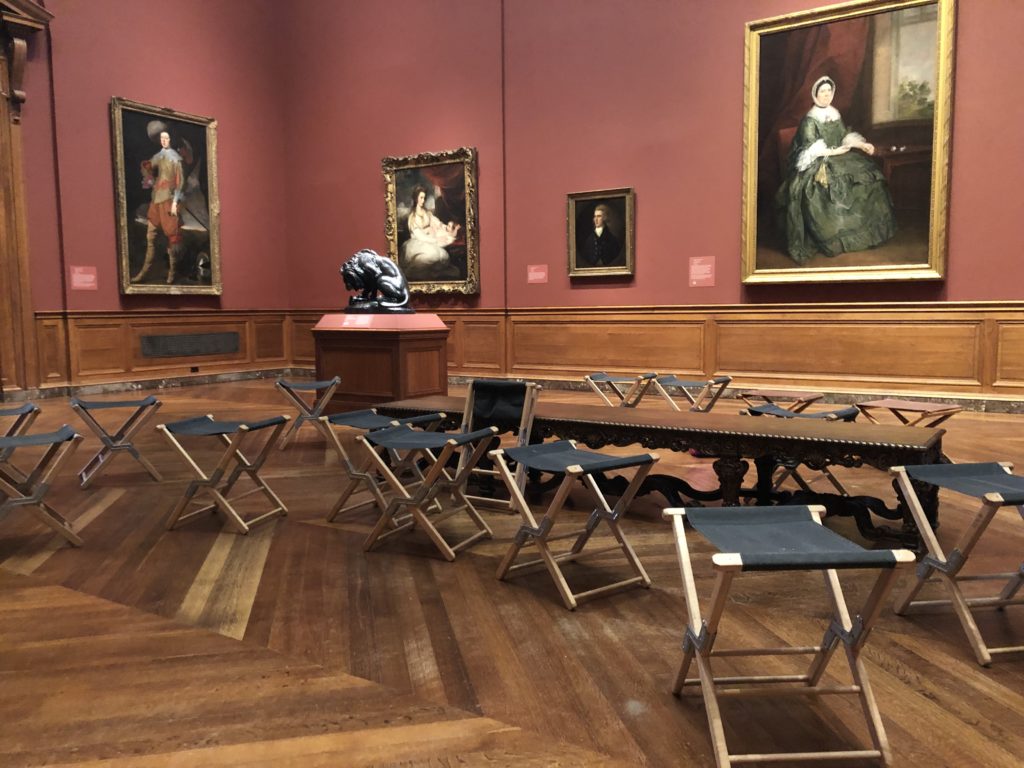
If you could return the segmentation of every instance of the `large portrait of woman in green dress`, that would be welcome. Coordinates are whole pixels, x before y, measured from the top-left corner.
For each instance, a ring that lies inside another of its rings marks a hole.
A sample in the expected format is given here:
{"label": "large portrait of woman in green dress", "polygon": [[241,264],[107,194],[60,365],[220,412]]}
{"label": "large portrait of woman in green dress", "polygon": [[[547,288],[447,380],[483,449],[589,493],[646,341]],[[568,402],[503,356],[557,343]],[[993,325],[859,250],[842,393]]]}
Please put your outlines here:
{"label": "large portrait of woman in green dress", "polygon": [[951,118],[952,46],[955,0],[906,0],[896,3],[871,0],[747,24],[747,39],[743,230],[743,278],[746,283],[913,279],[940,279],[944,276],[948,185],[948,138]]}

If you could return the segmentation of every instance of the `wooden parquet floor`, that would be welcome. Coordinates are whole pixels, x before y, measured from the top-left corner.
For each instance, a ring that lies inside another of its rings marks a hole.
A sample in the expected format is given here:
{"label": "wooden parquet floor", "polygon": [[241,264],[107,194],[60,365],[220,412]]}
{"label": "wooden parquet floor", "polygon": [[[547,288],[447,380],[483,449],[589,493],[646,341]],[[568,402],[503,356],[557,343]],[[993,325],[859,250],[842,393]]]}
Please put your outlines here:
{"label": "wooden parquet floor", "polygon": [[[85,547],[68,548],[24,512],[0,520],[0,765],[574,766],[579,765],[689,766],[714,764],[701,700],[675,698],[668,692],[678,664],[685,615],[673,543],[657,496],[639,498],[624,525],[653,580],[652,587],[603,598],[567,612],[545,571],[498,583],[493,573],[517,527],[517,518],[485,512],[496,534],[448,563],[416,532],[364,554],[361,544],[374,518],[362,512],[330,525],[323,519],[343,485],[336,459],[308,426],[294,444],[272,455],[262,474],[289,507],[289,515],[240,536],[223,531],[214,515],[168,532],[163,521],[192,475],[156,433],[142,435],[137,444],[165,475],[157,484],[130,458],[121,456],[88,492],[79,490],[71,470],[57,480],[49,500],[80,528]],[[1024,758],[1024,658],[1005,658],[986,670],[976,665],[957,624],[947,615],[900,617],[885,612],[865,652],[897,766],[1019,766]],[[719,638],[723,646],[818,642],[829,610],[820,579],[770,574],[737,579]],[[806,701],[742,700],[725,708],[730,744],[745,750],[858,748],[866,733],[854,703],[823,697]],[[162,390],[162,421],[212,412],[220,418],[256,418],[290,411],[269,381]],[[1010,460],[1024,468],[1023,416],[962,413],[949,422],[945,450],[957,461]],[[1004,510],[972,560],[979,568],[1019,561],[1024,547],[1024,525]],[[994,644],[1024,639],[1024,612],[1012,609],[980,615],[982,631]],[[598,586],[625,566],[610,555],[591,558],[566,570],[575,587]],[[714,485],[709,460],[663,453],[662,465],[701,488]],[[892,498],[889,477],[875,469],[838,470],[850,491]],[[953,542],[974,510],[955,496],[943,497],[941,541]],[[79,424],[64,400],[46,400],[37,429]],[[869,579],[843,576],[852,605],[865,595]],[[192,440],[199,463],[215,459],[221,448]],[[77,469],[99,445],[90,434],[73,462]],[[794,671],[783,658],[762,665],[769,673]],[[582,393],[544,392],[543,398],[593,398]],[[699,585],[706,588],[712,578],[697,556]],[[856,539],[851,520],[829,522]],[[583,517],[583,497],[571,517]]]}

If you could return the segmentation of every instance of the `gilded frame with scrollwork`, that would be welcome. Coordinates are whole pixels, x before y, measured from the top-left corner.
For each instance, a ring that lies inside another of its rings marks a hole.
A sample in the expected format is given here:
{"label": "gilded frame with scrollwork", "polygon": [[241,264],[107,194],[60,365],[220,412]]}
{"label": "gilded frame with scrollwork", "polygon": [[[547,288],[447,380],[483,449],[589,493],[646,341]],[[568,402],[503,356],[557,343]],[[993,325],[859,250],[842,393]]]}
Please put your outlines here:
{"label": "gilded frame with scrollwork", "polygon": [[[222,295],[219,231],[220,205],[217,178],[217,120],[116,97],[111,100],[115,205],[121,294]],[[172,161],[164,170],[158,155],[163,152],[160,133],[167,133]],[[169,203],[163,215],[158,211],[161,189],[164,197],[178,198],[172,215]]]}
{"label": "gilded frame with scrollwork", "polygon": [[[753,22],[746,25],[742,227],[742,278],[744,283],[792,283],[944,279],[946,268],[956,0],[861,0]],[[807,122],[817,104],[813,86],[823,76],[835,81],[833,102],[848,134],[855,133],[865,143],[843,150],[869,159],[846,158],[862,166],[861,178],[874,177],[861,188],[845,182],[856,177],[819,169],[814,176],[803,176],[810,162],[832,167],[833,157],[809,159]],[[844,217],[863,211],[863,226],[876,232],[864,235]],[[889,206],[873,202],[858,209],[859,200],[888,195]],[[827,195],[830,203],[811,207],[820,195]],[[835,217],[828,213],[833,203],[844,207]]]}
{"label": "gilded frame with scrollwork", "polygon": [[382,172],[385,180],[386,218],[385,228],[389,257],[398,263],[413,292],[429,294],[438,293],[478,294],[480,285],[477,210],[477,150],[472,147],[462,147],[454,150],[400,157],[385,157],[382,161]]}

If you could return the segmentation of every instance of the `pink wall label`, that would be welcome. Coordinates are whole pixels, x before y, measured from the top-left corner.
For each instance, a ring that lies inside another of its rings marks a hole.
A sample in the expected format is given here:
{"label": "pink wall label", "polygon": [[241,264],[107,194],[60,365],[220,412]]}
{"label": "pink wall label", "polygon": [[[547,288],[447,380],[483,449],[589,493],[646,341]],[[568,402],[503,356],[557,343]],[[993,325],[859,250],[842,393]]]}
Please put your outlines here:
{"label": "pink wall label", "polygon": [[715,261],[714,257],[706,256],[689,258],[689,287],[711,287],[715,286]]}
{"label": "pink wall label", "polygon": [[548,264],[543,264],[541,265],[527,265],[527,283],[548,283]]}
{"label": "pink wall label", "polygon": [[89,290],[93,291],[98,290],[98,285],[97,268],[94,266],[76,266],[72,265],[70,268],[70,286],[71,290]]}

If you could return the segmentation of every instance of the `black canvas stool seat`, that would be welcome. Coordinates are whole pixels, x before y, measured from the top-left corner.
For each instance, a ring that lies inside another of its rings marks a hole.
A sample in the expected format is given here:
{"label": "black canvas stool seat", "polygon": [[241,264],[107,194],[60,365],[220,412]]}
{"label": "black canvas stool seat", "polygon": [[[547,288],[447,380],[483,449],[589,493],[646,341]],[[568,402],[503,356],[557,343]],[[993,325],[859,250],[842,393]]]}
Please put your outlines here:
{"label": "black canvas stool seat", "polygon": [[[257,421],[216,421],[211,414],[161,425],[157,427],[183,458],[197,478],[190,482],[182,496],[169,515],[166,524],[169,530],[200,515],[216,511],[222,515],[227,525],[239,533],[246,534],[253,526],[287,514],[286,506],[258,474],[272,448],[289,421],[289,416],[279,416]],[[208,475],[184,448],[180,438],[216,437],[226,446],[212,471]],[[262,493],[271,506],[270,510],[246,519],[232,505],[254,493]],[[254,436],[268,429],[272,429],[255,459],[250,461],[242,451],[242,446],[251,443]],[[199,491],[213,498],[213,503],[186,513],[185,510]],[[244,473],[256,487],[229,498],[230,492]]]}
{"label": "black canvas stool seat", "polygon": [[[814,419],[830,421],[849,422],[855,421],[860,412],[857,407],[851,406],[827,411],[807,412],[794,411],[773,403],[767,403],[750,407],[742,412],[754,416],[770,416],[787,419]],[[811,486],[800,474],[798,470],[799,465],[790,462],[780,461],[782,469],[774,479],[772,489],[776,490],[791,476],[803,491],[813,492]],[[823,466],[820,471],[841,496],[849,496],[848,492],[828,466]]]}
{"label": "black canvas stool seat", "polygon": [[[390,496],[377,522],[364,543],[364,549],[368,551],[391,536],[419,527],[424,531],[446,560],[453,561],[458,553],[482,538],[492,536],[492,531],[464,492],[468,477],[488,448],[490,440],[499,432],[495,427],[490,427],[470,432],[435,432],[416,429],[407,423],[370,432],[355,438],[365,446],[371,468],[384,478]],[[449,543],[436,526],[462,512],[466,513],[475,530],[454,543]],[[401,466],[410,466],[422,461],[427,465],[419,482],[412,484],[403,482],[385,456],[400,456]],[[452,506],[445,509],[438,498],[443,494],[450,497]],[[451,466],[457,454],[457,469]]]}
{"label": "black canvas stool seat", "polygon": [[67,520],[44,500],[53,480],[77,448],[82,439],[70,426],[64,425],[58,430],[51,433],[19,434],[0,437],[0,454],[8,457],[21,448],[41,448],[45,449],[33,468],[26,473],[13,469],[13,465],[8,462],[0,463],[0,520],[12,509],[25,507],[43,523],[57,532],[72,545],[81,546],[82,540]]}
{"label": "black canvas stool seat", "polygon": [[[284,449],[291,438],[295,436],[304,424],[309,423],[323,432],[320,419],[341,381],[340,377],[336,376],[331,379],[319,381],[293,381],[278,377],[275,385],[295,407],[298,413],[291,427],[280,442],[280,449]],[[306,397],[312,394],[312,402],[307,401]]]}
{"label": "black canvas stool seat", "polygon": [[655,386],[658,392],[669,405],[676,411],[682,410],[672,396],[670,390],[682,394],[689,404],[688,410],[694,412],[710,412],[733,379],[731,376],[719,376],[704,380],[686,380],[674,375],[665,375],[655,378]]}
{"label": "black canvas stool seat", "polygon": [[[0,408],[0,419],[12,419],[4,430],[2,437],[15,437],[26,433],[40,413],[40,409],[34,403],[24,403],[19,406],[7,408]],[[4,469],[12,476],[22,480],[26,477],[25,473],[15,467],[9,460],[15,448],[0,449],[0,469]]]}
{"label": "black canvas stool seat", "polygon": [[[888,766],[892,756],[864,664],[860,656],[894,580],[897,565],[914,562],[914,554],[907,550],[866,550],[820,525],[823,506],[779,506],[682,509],[666,509],[663,516],[672,521],[688,614],[682,661],[673,686],[674,695],[699,686],[704,701],[717,766],[728,766],[734,763],[791,760],[875,759]],[[873,745],[873,749],[755,754],[733,754],[728,749],[719,702],[720,697],[787,695],[847,694],[859,697]],[[832,609],[832,617],[818,645],[721,649],[715,647],[732,580],[740,573],[759,571],[821,571]],[[804,674],[717,676],[712,671],[712,657],[757,657],[811,655],[811,663]],[[719,551],[710,558],[716,577],[708,606],[702,611],[683,518]],[[859,614],[850,614],[837,573],[839,569],[877,569],[878,576]],[[829,685],[821,680],[834,654],[842,646],[853,678],[853,685]],[[686,677],[693,662],[697,664],[698,678]]]}
{"label": "black canvas stool seat", "polygon": [[[78,398],[71,399],[70,406],[101,442],[102,447],[86,464],[79,473],[80,486],[84,489],[105,469],[116,454],[126,453],[133,457],[156,482],[162,480],[160,473],[138,450],[133,442],[135,436],[152,418],[162,405],[154,395],[141,399],[118,401],[88,401]],[[109,410],[120,410],[129,408],[134,409],[115,430],[111,431],[97,420],[94,412]]]}
{"label": "black canvas stool seat", "polygon": [[[365,508],[370,505],[376,505],[381,514],[387,507],[386,486],[382,477],[372,469],[372,457],[365,455],[360,463],[353,461],[334,427],[367,432],[405,424],[434,430],[447,416],[443,413],[427,414],[401,419],[381,415],[374,409],[364,409],[319,417],[329,444],[334,448],[347,479],[337,502],[327,515],[327,521],[332,522],[339,516]],[[422,482],[422,474],[416,462],[405,462],[395,453],[389,456],[393,472],[400,478],[407,473],[415,476],[410,482]],[[349,500],[362,485],[370,494],[370,499],[349,504]]]}
{"label": "black canvas stool seat", "polygon": [[[961,574],[971,554],[999,510],[1011,506],[1024,519],[1024,477],[1013,475],[1011,463],[986,463],[918,465],[892,468],[927,550],[918,567],[916,579],[895,604],[895,612],[902,615],[917,610],[952,607],[966,634],[979,664],[988,666],[994,655],[1024,652],[1024,645],[991,647],[985,644],[973,615],[973,608],[1003,608],[1024,603],[1024,597],[1017,596],[1024,584],[1024,563],[1013,565],[1017,570],[1003,573]],[[924,512],[914,484],[926,484],[978,499],[981,505],[973,520],[954,547],[947,554],[939,541],[931,521]],[[967,597],[959,585],[967,581],[1002,581],[1004,586],[996,596]],[[948,599],[920,600],[915,598],[925,584],[938,581],[950,595]]]}
{"label": "black canvas stool seat", "polygon": [[[529,445],[535,409],[542,387],[536,383],[519,380],[474,379],[470,384],[461,430],[467,432],[490,426],[498,427],[500,436],[511,432],[514,436],[514,448]],[[484,506],[512,514],[516,511],[511,498],[500,497],[494,490],[493,484],[503,487],[498,479],[500,473],[485,456],[471,471],[470,481],[475,481],[474,489],[479,492],[466,495],[477,508]],[[523,467],[517,466],[514,472],[516,482],[521,491],[526,488],[527,474]],[[496,436],[491,442],[490,448],[498,448],[503,440]]]}
{"label": "black canvas stool seat", "polygon": [[[580,601],[611,593],[636,585],[648,587],[652,582],[619,524],[641,484],[658,460],[657,454],[642,454],[620,457],[577,449],[573,440],[562,441],[494,451],[489,455],[494,459],[522,519],[522,523],[497,571],[497,578],[502,581],[509,575],[543,564],[547,568],[566,607],[573,611]],[[600,587],[578,592],[572,591],[560,565],[590,555],[596,555],[617,550],[621,551],[634,575]],[[522,469],[564,475],[549,505],[539,520],[532,511],[510,466],[513,461]],[[583,528],[571,532],[552,535],[553,529],[571,490],[580,480],[589,491],[595,506]],[[600,473],[635,468],[633,477],[613,508],[609,506],[595,476]],[[601,523],[609,529],[616,543],[603,549],[584,551]],[[551,552],[550,541],[574,538],[571,548],[561,553]],[[527,546],[536,546],[539,558],[516,563],[521,550]]]}
{"label": "black canvas stool seat", "polygon": [[[656,381],[658,374],[653,372],[632,376],[613,375],[603,372],[597,372],[585,376],[584,380],[591,389],[609,406],[627,407],[636,407]],[[613,402],[601,387],[606,387],[611,394],[617,399]]]}

